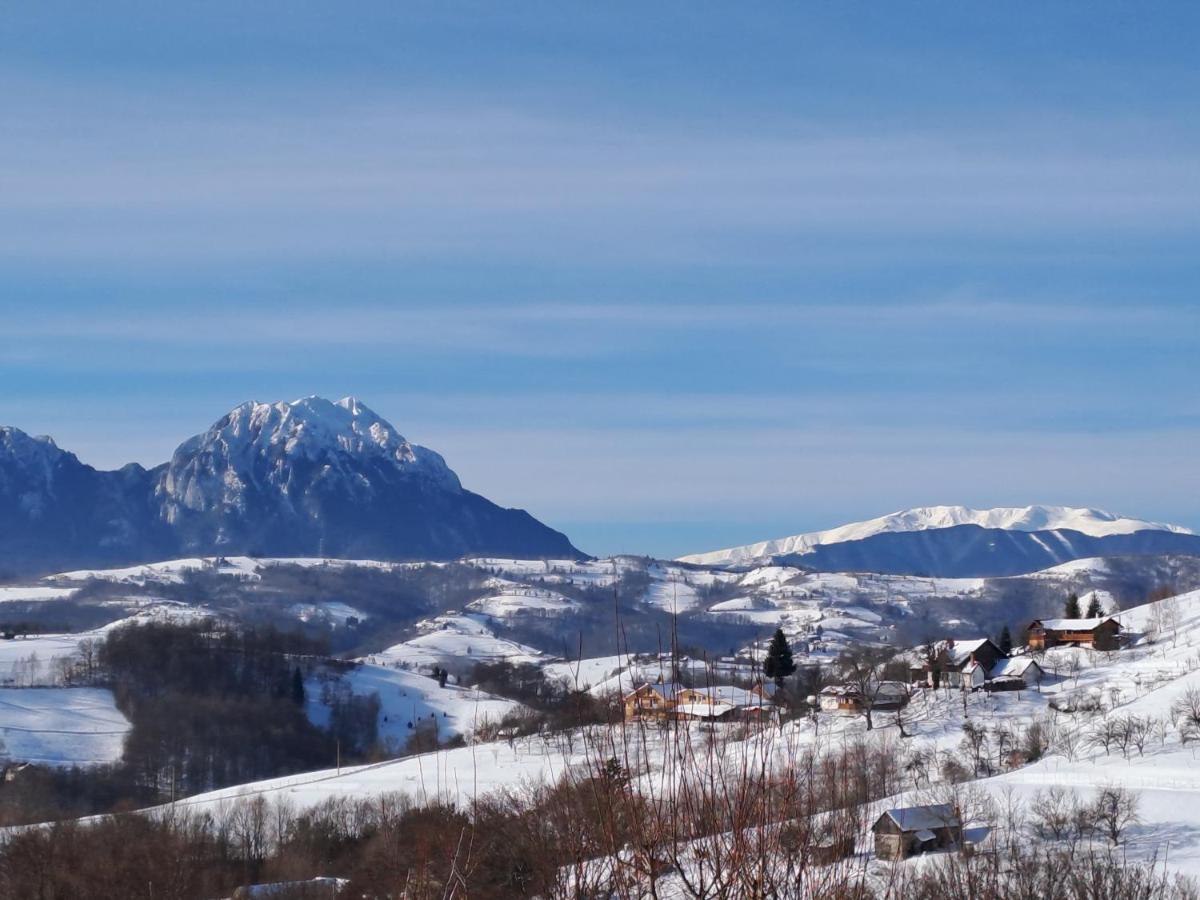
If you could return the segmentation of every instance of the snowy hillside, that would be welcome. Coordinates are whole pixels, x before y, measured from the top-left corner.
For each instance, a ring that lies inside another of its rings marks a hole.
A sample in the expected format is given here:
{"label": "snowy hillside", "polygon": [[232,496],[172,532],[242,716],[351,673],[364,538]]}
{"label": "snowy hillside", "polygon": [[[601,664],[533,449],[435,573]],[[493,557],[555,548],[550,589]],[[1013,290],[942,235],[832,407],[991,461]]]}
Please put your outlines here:
{"label": "snowy hillside", "polygon": [[[978,510],[959,506],[939,506],[910,509],[832,529],[682,557],[681,561],[704,566],[746,566],[784,557],[827,570],[838,566],[893,573],[915,572],[951,575],[977,574],[984,575],[1020,574],[1087,555],[1097,556],[1136,552],[1200,552],[1200,537],[1182,526],[1150,522],[1093,509],[1052,506],[1034,506]],[[1004,546],[996,546],[996,535],[1004,535]],[[977,571],[964,570],[972,565]]]}
{"label": "snowy hillside", "polygon": [[395,751],[403,751],[410,739],[424,727],[440,742],[456,736],[468,737],[484,724],[499,722],[505,715],[520,707],[519,703],[453,684],[440,686],[436,680],[404,669],[365,663],[340,675],[336,681],[311,677],[306,686],[306,710],[310,719],[320,727],[328,726],[330,713],[326,692],[344,690],[359,696],[377,695],[381,703],[377,725],[380,740]]}
{"label": "snowy hillside", "polygon": [[[1200,785],[1194,773],[1197,738],[1189,735],[1179,701],[1200,687],[1195,661],[1200,650],[1200,595],[1197,591],[1126,611],[1119,617],[1132,642],[1126,649],[1104,652],[1067,648],[1048,651],[1041,659],[1045,672],[1040,684],[1018,692],[964,694],[956,689],[920,690],[902,716],[906,737],[899,743],[895,714],[876,713],[875,729],[868,731],[862,718],[823,713],[760,731],[722,725],[686,728],[673,737],[657,726],[610,732],[597,728],[574,734],[482,743],[369,766],[316,772],[231,788],[181,801],[179,807],[214,811],[238,797],[281,799],[303,810],[333,798],[364,799],[399,791],[419,802],[445,801],[461,805],[494,792],[538,782],[548,783],[596,764],[597,754],[620,753],[634,773],[636,789],[660,797],[688,778],[708,778],[704,771],[741,771],[748,760],[782,770],[807,748],[869,745],[902,758],[907,788],[900,794],[879,797],[863,815],[867,824],[880,808],[925,802],[943,787],[961,797],[970,788],[995,799],[991,806],[972,799],[969,822],[972,839],[984,841],[1014,816],[1013,800],[1029,805],[1039,791],[1058,786],[1089,802],[1098,787],[1122,786],[1134,793],[1139,817],[1125,831],[1121,853],[1131,861],[1154,860],[1174,871],[1200,876],[1200,809],[1185,801]],[[1096,737],[1109,722],[1146,722],[1144,738],[1103,748]],[[892,870],[873,858],[868,833],[859,838],[858,863],[870,877],[887,877]],[[1042,757],[1029,764],[1005,750],[1028,745],[1036,725]],[[564,667],[562,674],[601,678],[612,673],[611,661],[599,661],[585,673]],[[969,777],[956,786],[946,779],[944,763]],[[918,858],[898,865],[917,868],[929,862]],[[710,752],[714,739],[720,741],[718,754]],[[968,730],[981,737],[969,742]]]}
{"label": "snowy hillside", "polygon": [[3,754],[10,760],[56,766],[84,766],[111,763],[121,758],[124,739],[130,728],[129,722],[116,707],[112,693],[106,689],[79,687],[75,688],[0,688],[0,739],[3,743]]}

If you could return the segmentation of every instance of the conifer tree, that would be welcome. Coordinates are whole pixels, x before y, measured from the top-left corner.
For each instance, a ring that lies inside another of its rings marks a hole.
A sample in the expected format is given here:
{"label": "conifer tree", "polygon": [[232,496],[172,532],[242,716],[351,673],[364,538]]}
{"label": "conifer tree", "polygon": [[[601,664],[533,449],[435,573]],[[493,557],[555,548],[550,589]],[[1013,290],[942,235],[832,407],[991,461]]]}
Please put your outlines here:
{"label": "conifer tree", "polygon": [[291,694],[293,702],[299,706],[303,706],[305,699],[305,690],[303,676],[299,667],[296,667],[292,675]]}
{"label": "conifer tree", "polygon": [[1094,591],[1087,608],[1086,618],[1099,618],[1104,615],[1104,611],[1097,595]]}
{"label": "conifer tree", "polygon": [[1064,612],[1064,616],[1069,619],[1076,619],[1081,618],[1081,610],[1078,596],[1075,592],[1071,592],[1066,600]]}
{"label": "conifer tree", "polygon": [[1010,630],[1008,625],[1004,625],[999,635],[998,644],[999,649],[1007,656],[1012,651],[1013,642]]}
{"label": "conifer tree", "polygon": [[770,643],[763,665],[764,676],[774,679],[777,686],[781,686],[784,678],[794,673],[796,668],[790,646],[781,628],[777,629]]}

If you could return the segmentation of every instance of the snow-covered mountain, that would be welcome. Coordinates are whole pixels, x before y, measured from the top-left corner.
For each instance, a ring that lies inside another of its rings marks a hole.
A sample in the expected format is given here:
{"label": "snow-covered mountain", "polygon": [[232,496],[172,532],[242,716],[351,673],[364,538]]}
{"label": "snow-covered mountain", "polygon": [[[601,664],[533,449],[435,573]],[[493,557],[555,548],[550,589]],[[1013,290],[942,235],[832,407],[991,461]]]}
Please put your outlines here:
{"label": "snow-covered mountain", "polygon": [[505,509],[466,489],[438,453],[409,442],[388,423],[351,396],[335,402],[311,396],[291,403],[247,403],[237,407],[206,431],[182,443],[169,462],[148,471],[132,464],[117,472],[96,471],[46,438],[33,438],[13,428],[0,429],[0,568],[16,571],[149,561],[182,555],[227,554],[364,557],[386,559],[446,559],[466,555],[580,557],[567,538],[521,510]]}
{"label": "snow-covered mountain", "polygon": [[14,572],[55,568],[83,559],[98,564],[126,560],[134,547],[147,558],[159,558],[170,551],[170,543],[164,540],[151,503],[152,475],[139,465],[131,464],[118,471],[100,472],[80,462],[76,456],[59,448],[50,437],[32,437],[14,428],[0,428],[0,571]]}
{"label": "snow-covered mountain", "polygon": [[1200,553],[1200,536],[1181,526],[1145,521],[1094,509],[1053,506],[1009,507],[981,510],[958,506],[936,506],[910,509],[837,528],[684,557],[680,561],[701,565],[743,567],[776,560],[832,571],[860,570],[902,574],[978,577],[1020,574],[1080,558],[1145,553]]}

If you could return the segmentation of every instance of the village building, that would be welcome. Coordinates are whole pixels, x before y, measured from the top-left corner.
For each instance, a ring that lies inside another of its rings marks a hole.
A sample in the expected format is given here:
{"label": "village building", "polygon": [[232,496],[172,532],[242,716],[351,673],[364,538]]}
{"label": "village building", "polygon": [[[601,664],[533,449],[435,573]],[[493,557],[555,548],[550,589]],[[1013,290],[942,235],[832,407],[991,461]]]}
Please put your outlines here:
{"label": "village building", "polygon": [[1100,650],[1114,650],[1119,648],[1121,627],[1115,618],[1105,617],[1070,619],[1066,618],[1034,620],[1028,627],[1028,644],[1032,650],[1044,650],[1059,646],[1079,646],[1090,647]]}
{"label": "village building", "polygon": [[1032,656],[1017,656],[1000,660],[993,668],[986,686],[989,690],[1017,690],[1036,687],[1044,678],[1044,671]]}
{"label": "village building", "polygon": [[775,710],[773,705],[760,691],[727,685],[718,685],[700,688],[682,688],[676,696],[675,717],[685,719],[719,720],[724,719],[754,719],[759,720],[773,716]]}
{"label": "village building", "polygon": [[818,696],[818,706],[822,711],[848,715],[855,715],[865,712],[868,703],[873,711],[887,711],[900,709],[908,703],[910,699],[907,686],[900,682],[883,681],[875,688],[873,697],[865,697],[857,686],[846,684],[830,685],[822,689]]}
{"label": "village building", "polygon": [[[925,654],[915,659],[910,667],[910,681],[932,687],[955,687],[964,686],[963,671],[974,662],[981,670],[985,680],[997,662],[1005,658],[1003,651],[987,637],[967,640],[950,639],[934,643]],[[977,677],[974,669],[968,674],[965,686],[971,687]]]}
{"label": "village building", "polygon": [[988,673],[981,664],[972,659],[959,671],[959,686],[966,690],[973,690],[983,686],[988,679]]}
{"label": "village building", "polygon": [[655,683],[643,683],[623,697],[625,721],[664,720],[671,716],[676,706],[679,692],[684,689],[682,685],[674,682],[659,682]]}
{"label": "village building", "polygon": [[829,685],[822,689],[818,696],[819,707],[822,711],[850,715],[856,715],[863,712],[865,708],[865,701],[860,691],[855,687],[848,685]]}
{"label": "village building", "polygon": [[961,822],[953,807],[949,804],[929,805],[890,809],[883,813],[872,827],[875,839],[875,851],[877,858],[884,860],[903,860],[913,855],[939,849],[961,847],[963,839]]}

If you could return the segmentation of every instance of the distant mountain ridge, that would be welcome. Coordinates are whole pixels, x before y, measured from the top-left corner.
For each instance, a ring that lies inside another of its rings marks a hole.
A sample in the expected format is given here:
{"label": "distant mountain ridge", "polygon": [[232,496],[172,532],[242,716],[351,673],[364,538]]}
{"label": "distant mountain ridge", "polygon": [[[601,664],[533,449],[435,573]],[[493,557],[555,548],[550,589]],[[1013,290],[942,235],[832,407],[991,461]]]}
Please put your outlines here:
{"label": "distant mountain ridge", "polygon": [[117,471],[98,471],[44,437],[32,437],[14,428],[0,428],[0,568],[18,572],[152,561],[175,555],[247,554],[277,556],[306,555],[439,560],[468,555],[581,558],[566,536],[544,525],[522,510],[503,508],[465,489],[439,453],[408,442],[388,423],[352,396],[335,402],[313,396],[290,403],[242,403],[204,432],[182,443],[168,462],[149,470],[133,464]]}
{"label": "distant mountain ridge", "polygon": [[798,565],[826,571],[866,571],[879,573],[955,577],[996,577],[1029,573],[1075,559],[1117,555],[1174,553],[1200,555],[1200,536],[1181,526],[1139,520],[1094,509],[1053,506],[1014,507],[980,510],[957,506],[920,507],[824,531],[682,557],[679,561],[702,565],[736,567],[774,562]]}

